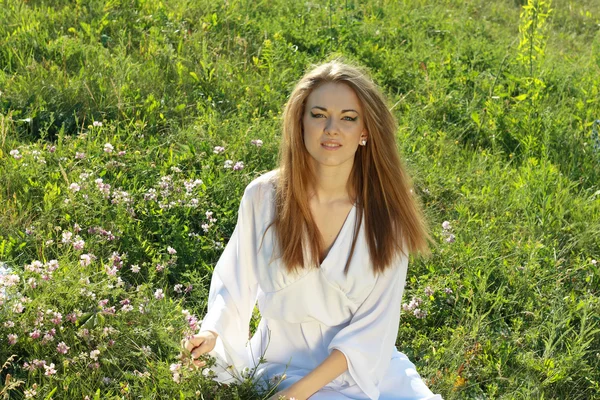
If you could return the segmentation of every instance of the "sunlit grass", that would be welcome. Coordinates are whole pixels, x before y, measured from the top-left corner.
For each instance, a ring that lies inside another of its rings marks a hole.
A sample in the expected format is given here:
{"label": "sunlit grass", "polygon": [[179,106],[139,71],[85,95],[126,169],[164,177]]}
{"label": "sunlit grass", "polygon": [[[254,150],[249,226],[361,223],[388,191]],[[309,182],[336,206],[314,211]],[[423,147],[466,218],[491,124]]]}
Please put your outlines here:
{"label": "sunlit grass", "polygon": [[35,393],[36,398],[263,398],[248,380],[241,387],[219,387],[200,371],[190,371],[178,359],[180,338],[196,329],[205,309],[211,271],[233,229],[243,188],[256,176],[276,167],[281,109],[292,87],[308,65],[339,54],[368,67],[385,91],[399,121],[398,144],[413,176],[436,240],[431,259],[411,258],[397,346],[411,358],[431,388],[448,399],[503,398],[587,399],[600,396],[600,266],[600,153],[592,123],[600,118],[599,5],[592,1],[554,1],[547,19],[537,19],[536,29],[526,29],[549,6],[537,1],[539,9],[524,9],[518,1],[292,2],[213,1],[56,2],[0,0],[0,187],[0,364],[0,393],[19,399]]}

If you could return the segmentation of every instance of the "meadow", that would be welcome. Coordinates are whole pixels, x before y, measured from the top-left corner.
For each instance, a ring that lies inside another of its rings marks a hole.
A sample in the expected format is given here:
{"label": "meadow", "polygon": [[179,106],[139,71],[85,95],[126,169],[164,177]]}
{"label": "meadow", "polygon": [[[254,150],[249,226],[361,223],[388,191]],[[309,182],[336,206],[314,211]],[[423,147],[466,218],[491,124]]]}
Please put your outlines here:
{"label": "meadow", "polygon": [[[338,56],[367,67],[385,92],[398,122],[398,148],[412,175],[435,240],[430,258],[411,257],[396,346],[410,357],[432,390],[447,399],[600,399],[600,5],[596,0],[331,0],[327,1],[173,0],[0,0],[0,399],[265,399],[268,395],[253,388],[251,373],[241,385],[221,386],[211,380],[206,369],[190,369],[178,359],[180,338],[197,330],[205,310],[212,269],[233,230],[243,189],[252,179],[276,167],[282,109],[293,85],[310,65]],[[261,317],[255,313],[251,331]]]}

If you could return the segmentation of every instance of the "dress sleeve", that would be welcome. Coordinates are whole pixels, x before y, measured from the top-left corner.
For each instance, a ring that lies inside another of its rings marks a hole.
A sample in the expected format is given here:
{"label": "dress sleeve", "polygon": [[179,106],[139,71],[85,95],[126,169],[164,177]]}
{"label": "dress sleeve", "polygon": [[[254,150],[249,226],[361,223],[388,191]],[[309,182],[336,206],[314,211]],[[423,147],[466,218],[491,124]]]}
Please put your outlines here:
{"label": "dress sleeve", "polygon": [[375,400],[379,398],[380,392],[378,386],[388,369],[392,355],[395,350],[395,342],[397,337],[401,310],[401,301],[407,274],[408,256],[402,255],[397,258],[393,266],[378,275],[372,290],[353,315],[349,324],[337,333],[328,346],[329,355],[334,348],[340,350],[346,357],[348,365],[348,372],[363,392],[371,399]]}
{"label": "dress sleeve", "polygon": [[255,228],[256,224],[252,194],[257,190],[246,188],[239,207],[237,223],[232,235],[219,259],[212,275],[208,300],[208,310],[202,321],[200,331],[210,330],[216,332],[218,336],[215,349],[208,354],[216,358],[217,366],[213,370],[216,374],[216,380],[226,383],[241,377],[240,373],[249,363],[246,347],[249,336],[249,323],[256,303],[258,284],[256,276],[257,252]]}

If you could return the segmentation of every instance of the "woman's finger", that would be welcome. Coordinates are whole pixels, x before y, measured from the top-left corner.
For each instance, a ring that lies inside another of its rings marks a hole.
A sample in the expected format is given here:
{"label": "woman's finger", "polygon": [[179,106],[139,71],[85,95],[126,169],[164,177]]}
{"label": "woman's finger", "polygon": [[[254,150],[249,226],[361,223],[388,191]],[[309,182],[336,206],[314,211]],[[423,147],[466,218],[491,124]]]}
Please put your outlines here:
{"label": "woman's finger", "polygon": [[193,363],[196,367],[202,367],[206,365],[206,362],[201,360],[194,360]]}
{"label": "woman's finger", "polygon": [[201,355],[205,353],[204,348],[203,350],[202,346],[196,346],[191,352],[192,358],[197,358]]}
{"label": "woman's finger", "polygon": [[188,340],[186,343],[185,348],[185,349],[191,353],[193,351],[198,347],[202,344],[201,343],[197,344],[193,343],[193,342]]}

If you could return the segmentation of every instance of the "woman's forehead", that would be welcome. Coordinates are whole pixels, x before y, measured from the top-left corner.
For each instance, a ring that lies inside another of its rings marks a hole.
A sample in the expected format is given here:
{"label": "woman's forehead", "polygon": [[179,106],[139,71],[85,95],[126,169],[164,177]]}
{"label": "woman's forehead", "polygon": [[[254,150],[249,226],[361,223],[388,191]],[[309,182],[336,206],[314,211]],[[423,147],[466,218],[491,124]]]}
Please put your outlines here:
{"label": "woman's forehead", "polygon": [[361,107],[360,101],[354,90],[348,85],[344,83],[332,82],[327,82],[315,88],[308,96],[306,104],[308,108],[319,107],[338,111],[348,109],[352,109],[360,111]]}

